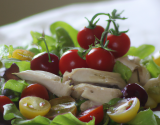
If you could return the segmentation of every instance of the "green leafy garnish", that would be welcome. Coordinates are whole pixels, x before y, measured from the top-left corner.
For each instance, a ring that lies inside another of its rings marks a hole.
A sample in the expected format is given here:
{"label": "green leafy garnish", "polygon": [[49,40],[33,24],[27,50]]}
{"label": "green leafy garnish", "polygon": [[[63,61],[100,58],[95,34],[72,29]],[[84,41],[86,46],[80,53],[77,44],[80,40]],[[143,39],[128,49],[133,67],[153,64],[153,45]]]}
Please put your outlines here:
{"label": "green leafy garnish", "polygon": [[130,55],[140,57],[138,58],[143,59],[147,57],[154,52],[155,48],[153,45],[144,44],[140,46],[136,48],[137,47],[130,47],[130,48],[126,55],[124,56]]}
{"label": "green leafy garnish", "polygon": [[75,47],[79,47],[79,45],[77,39],[78,30],[75,29],[70,25],[62,21],[58,21],[56,22],[52,24],[51,23],[50,30],[53,36],[54,34],[55,36],[57,28],[60,27],[64,28],[67,32],[71,38],[75,46]]}
{"label": "green leafy garnish", "polygon": [[115,72],[121,74],[121,76],[127,83],[128,81],[132,75],[132,73],[131,69],[127,67],[127,66],[123,64],[119,61],[116,61],[115,65],[114,66],[113,72]]}
{"label": "green leafy garnish", "polygon": [[22,92],[26,86],[30,85],[23,80],[15,80],[11,79],[9,80],[5,83],[4,89],[10,89],[14,91],[22,93]]}

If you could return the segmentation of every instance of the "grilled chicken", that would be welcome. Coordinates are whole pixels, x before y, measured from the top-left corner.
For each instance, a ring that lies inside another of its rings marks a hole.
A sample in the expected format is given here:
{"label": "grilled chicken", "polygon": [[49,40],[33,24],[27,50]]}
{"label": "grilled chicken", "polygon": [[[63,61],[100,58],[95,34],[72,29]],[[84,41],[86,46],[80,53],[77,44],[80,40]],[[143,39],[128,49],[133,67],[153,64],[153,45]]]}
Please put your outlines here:
{"label": "grilled chicken", "polygon": [[151,93],[160,94],[160,75],[156,78],[152,78],[143,86],[146,91],[148,92],[149,91]]}
{"label": "grilled chicken", "polygon": [[101,105],[100,103],[95,102],[89,100],[85,101],[84,103],[82,103],[80,107],[81,111],[84,111],[93,107]]}
{"label": "grilled chicken", "polygon": [[123,57],[116,59],[125,65],[129,68],[131,69],[132,73],[132,75],[128,82],[129,83],[138,83],[143,86],[144,86],[151,77],[149,72],[148,71],[144,66],[140,64],[140,58],[132,56],[126,56],[124,57]]}
{"label": "grilled chicken", "polygon": [[66,96],[70,96],[72,90],[72,86],[70,86],[70,82],[69,80],[62,83],[61,82],[61,77],[58,76],[54,74],[48,72],[35,70],[28,70],[18,73],[13,73],[16,75],[20,78],[24,80],[26,80],[32,82],[41,84],[47,88],[47,89],[59,97]]}
{"label": "grilled chicken", "polygon": [[72,97],[78,99],[82,98],[80,97],[88,99],[94,102],[100,103],[101,104],[109,102],[111,99],[121,97],[122,95],[122,94],[121,90],[112,88],[108,88],[96,86],[88,84],[82,83],[81,84],[75,85],[73,88],[73,92],[71,94]]}
{"label": "grilled chicken", "polygon": [[73,83],[73,85],[78,85],[76,84],[83,83],[92,84],[97,86],[101,86],[112,87],[112,86],[117,87],[121,89],[123,89],[124,88],[126,84],[124,80],[121,78],[120,74],[112,72],[102,71],[97,70],[88,68],[76,68],[78,69],[73,69],[71,73],[67,72],[64,73],[63,78],[63,82],[68,81],[66,80],[71,80],[71,83]]}

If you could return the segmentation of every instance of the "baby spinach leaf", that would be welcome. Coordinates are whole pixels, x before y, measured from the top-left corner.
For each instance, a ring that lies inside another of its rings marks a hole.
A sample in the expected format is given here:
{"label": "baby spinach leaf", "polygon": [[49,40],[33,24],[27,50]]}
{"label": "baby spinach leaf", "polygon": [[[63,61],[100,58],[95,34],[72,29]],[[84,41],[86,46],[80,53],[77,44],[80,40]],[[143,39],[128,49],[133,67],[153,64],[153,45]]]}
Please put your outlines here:
{"label": "baby spinach leaf", "polygon": [[53,36],[54,35],[56,34],[56,29],[59,27],[61,27],[65,29],[68,33],[72,40],[73,40],[75,47],[79,47],[79,45],[77,39],[78,30],[75,29],[70,25],[62,21],[58,21],[56,22],[52,24],[51,23],[50,30]]}

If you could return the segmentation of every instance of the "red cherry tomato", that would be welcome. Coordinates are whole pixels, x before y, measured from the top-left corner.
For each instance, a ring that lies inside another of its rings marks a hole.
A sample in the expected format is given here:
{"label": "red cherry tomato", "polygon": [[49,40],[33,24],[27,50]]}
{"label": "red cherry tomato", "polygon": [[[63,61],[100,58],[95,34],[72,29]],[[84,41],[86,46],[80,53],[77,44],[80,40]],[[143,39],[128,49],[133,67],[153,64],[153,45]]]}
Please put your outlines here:
{"label": "red cherry tomato", "polygon": [[35,58],[31,61],[31,69],[34,70],[41,70],[45,71],[50,72],[57,75],[59,72],[59,60],[58,56],[55,55],[50,53],[51,61],[50,63],[49,60],[48,53],[45,53]]}
{"label": "red cherry tomato", "polygon": [[3,105],[13,103],[10,99],[11,98],[6,97],[8,96],[0,95],[0,111],[2,114],[4,110]]}
{"label": "red cherry tomato", "polygon": [[47,89],[42,85],[40,84],[32,84],[30,85],[24,89],[21,95],[21,98],[28,96],[34,96],[42,98],[46,100],[49,100],[49,97]]}
{"label": "red cherry tomato", "polygon": [[79,56],[77,52],[79,51],[77,50],[69,50],[65,52],[60,59],[59,66],[59,68],[62,74],[64,74],[65,71],[71,72],[73,70],[71,69],[80,68],[86,68],[88,67],[85,60],[84,60]]}
{"label": "red cherry tomato", "polygon": [[108,48],[113,49],[111,50],[115,50],[116,51],[111,53],[113,54],[115,58],[121,57],[127,53],[130,47],[130,38],[124,33],[123,33],[118,36],[113,35],[109,35],[107,36],[107,40],[109,40]]}
{"label": "red cherry tomato", "polygon": [[94,116],[95,118],[95,125],[99,124],[103,119],[104,115],[103,107],[101,104],[101,106],[94,108],[89,109],[85,111],[80,115],[79,120],[83,122],[88,122],[93,119]]}
{"label": "red cherry tomato", "polygon": [[90,29],[85,27],[81,30],[78,32],[77,39],[79,44],[82,48],[87,49],[89,48],[89,45],[93,44],[94,46],[95,41],[95,37],[98,37],[96,38],[101,39],[101,36],[104,31],[104,28],[100,26],[96,26],[94,29]]}
{"label": "red cherry tomato", "polygon": [[104,71],[113,71],[113,69],[115,62],[114,55],[113,57],[112,53],[102,48],[93,48],[86,56],[86,60],[87,64],[90,68]]}

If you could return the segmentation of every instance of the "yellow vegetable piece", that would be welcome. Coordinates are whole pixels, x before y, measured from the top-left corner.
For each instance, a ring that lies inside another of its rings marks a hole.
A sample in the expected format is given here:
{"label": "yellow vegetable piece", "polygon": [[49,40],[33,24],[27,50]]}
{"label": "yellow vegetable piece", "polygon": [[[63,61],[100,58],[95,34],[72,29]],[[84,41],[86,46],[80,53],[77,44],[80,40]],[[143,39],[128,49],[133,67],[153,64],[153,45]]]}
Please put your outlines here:
{"label": "yellow vegetable piece", "polygon": [[10,55],[9,54],[9,58],[13,58],[18,59],[24,61],[31,61],[34,55],[35,54],[27,50],[19,49],[17,49],[13,51],[12,56]]}
{"label": "yellow vegetable piece", "polygon": [[47,114],[49,111],[51,107],[50,103],[48,101],[38,97],[30,96],[29,96],[22,98],[19,102],[19,107],[20,111],[24,117],[29,118],[27,119],[31,119],[39,115],[43,116]]}
{"label": "yellow vegetable piece", "polygon": [[139,99],[135,97],[136,98],[132,98],[128,100],[126,99],[124,99],[118,103],[118,104],[113,107],[113,109],[109,109],[107,112],[107,113],[112,120],[118,123],[126,123],[133,119],[136,116],[139,109],[140,105]]}
{"label": "yellow vegetable piece", "polygon": [[160,66],[160,52],[156,52],[158,53],[155,53],[153,57],[153,61],[159,66]]}

